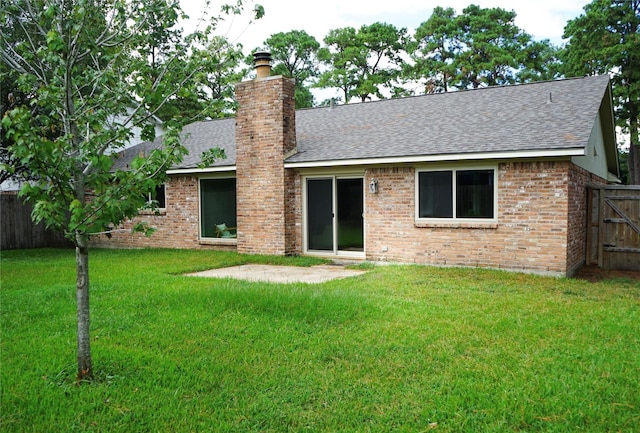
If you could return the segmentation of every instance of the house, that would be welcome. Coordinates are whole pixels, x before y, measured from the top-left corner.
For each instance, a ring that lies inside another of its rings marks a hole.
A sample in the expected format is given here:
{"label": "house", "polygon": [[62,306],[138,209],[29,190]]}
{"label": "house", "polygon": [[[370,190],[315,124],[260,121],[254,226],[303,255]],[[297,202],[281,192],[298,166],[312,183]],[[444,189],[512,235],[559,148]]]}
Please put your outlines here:
{"label": "house", "polygon": [[[619,175],[610,82],[606,76],[580,78],[299,110],[294,109],[294,84],[291,79],[269,75],[269,64],[263,60],[257,65],[258,78],[237,84],[236,90],[239,109],[236,117],[190,124],[183,131],[189,156],[168,172],[165,207],[160,214],[140,216],[158,229],[151,238],[122,232],[109,239],[97,239],[93,245],[117,247],[157,247],[233,249],[243,253],[294,255],[298,254],[410,263],[500,268],[557,275],[572,275],[585,261],[587,185],[614,182]],[[207,168],[198,168],[201,153],[215,145],[224,149],[228,157]],[[157,141],[132,148],[129,156],[158,145]],[[129,158],[126,154],[117,163],[125,166]]]}

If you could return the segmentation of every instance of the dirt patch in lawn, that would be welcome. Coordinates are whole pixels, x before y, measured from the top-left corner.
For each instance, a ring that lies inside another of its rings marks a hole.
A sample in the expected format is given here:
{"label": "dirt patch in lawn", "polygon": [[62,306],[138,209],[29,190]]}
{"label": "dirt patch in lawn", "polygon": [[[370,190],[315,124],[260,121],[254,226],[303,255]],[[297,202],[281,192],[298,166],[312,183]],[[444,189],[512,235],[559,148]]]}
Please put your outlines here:
{"label": "dirt patch in lawn", "polygon": [[592,282],[596,282],[608,279],[621,278],[625,278],[640,281],[640,272],[634,271],[629,271],[613,270],[607,271],[597,267],[598,266],[584,266],[579,270],[574,278],[586,280]]}

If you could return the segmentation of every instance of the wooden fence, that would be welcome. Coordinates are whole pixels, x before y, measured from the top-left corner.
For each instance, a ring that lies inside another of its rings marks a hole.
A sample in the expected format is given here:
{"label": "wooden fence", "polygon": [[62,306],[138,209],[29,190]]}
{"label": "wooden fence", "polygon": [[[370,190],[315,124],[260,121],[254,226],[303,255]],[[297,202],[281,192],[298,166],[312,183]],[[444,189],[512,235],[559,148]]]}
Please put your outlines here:
{"label": "wooden fence", "polygon": [[71,242],[64,238],[64,234],[45,229],[44,223],[34,224],[31,219],[32,206],[28,203],[23,203],[23,200],[14,192],[0,192],[0,250],[49,247],[58,248],[74,246]]}
{"label": "wooden fence", "polygon": [[623,270],[640,271],[640,186],[607,186],[589,188],[588,209],[588,228],[586,265],[595,264],[606,270]]}

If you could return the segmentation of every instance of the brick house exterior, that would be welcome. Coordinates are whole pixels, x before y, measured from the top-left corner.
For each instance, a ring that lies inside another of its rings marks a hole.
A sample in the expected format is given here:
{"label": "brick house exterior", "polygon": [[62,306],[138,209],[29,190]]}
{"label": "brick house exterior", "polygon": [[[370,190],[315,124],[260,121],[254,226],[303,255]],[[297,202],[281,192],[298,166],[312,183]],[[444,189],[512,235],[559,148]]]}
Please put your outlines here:
{"label": "brick house exterior", "polygon": [[[586,78],[462,92],[296,111],[293,104],[294,82],[289,78],[265,76],[236,85],[239,109],[236,117],[187,126],[185,145],[191,152],[182,165],[169,171],[165,207],[159,214],[139,216],[158,229],[150,238],[125,232],[133,223],[127,223],[110,239],[95,239],[94,246],[234,249],[242,253],[286,255],[316,255],[409,263],[497,268],[558,275],[571,275],[585,262],[587,185],[606,183],[618,175],[610,86],[606,77]],[[204,189],[214,191],[216,179],[234,179],[237,231],[233,237],[217,237],[204,222],[210,212],[221,219],[205,200]],[[213,146],[225,148],[228,158],[207,169],[197,169],[196,160],[201,151]],[[451,110],[466,110],[478,123],[458,132],[433,117],[451,118]],[[421,127],[420,120],[432,124],[433,140]]]}

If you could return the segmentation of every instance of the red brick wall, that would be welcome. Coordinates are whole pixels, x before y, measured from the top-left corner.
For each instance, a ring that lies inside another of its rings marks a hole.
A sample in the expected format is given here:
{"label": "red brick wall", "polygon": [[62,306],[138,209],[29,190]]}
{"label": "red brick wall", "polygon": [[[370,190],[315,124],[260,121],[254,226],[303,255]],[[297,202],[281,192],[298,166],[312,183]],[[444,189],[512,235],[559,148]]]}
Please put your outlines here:
{"label": "red brick wall", "polygon": [[[211,248],[211,245],[202,244],[199,240],[199,207],[198,178],[194,176],[183,176],[179,177],[170,177],[165,184],[166,198],[166,211],[159,215],[143,214],[131,221],[127,221],[120,226],[120,230],[113,234],[110,240],[105,236],[96,237],[92,239],[92,246],[108,248],[142,248],[146,247],[161,248]],[[144,221],[157,229],[149,238],[139,233],[131,234],[131,228],[137,221]],[[235,245],[216,245],[216,249],[235,249]]]}
{"label": "red brick wall", "polygon": [[285,172],[286,179],[286,183],[290,186],[287,190],[285,203],[286,207],[286,240],[287,254],[296,255],[302,254],[302,206],[301,183],[301,176],[293,170],[290,169]]}
{"label": "red brick wall", "polygon": [[569,216],[567,266],[567,275],[571,276],[585,263],[586,253],[586,242],[588,226],[587,215],[587,189],[588,185],[607,184],[606,180],[586,171],[584,169],[572,164],[569,177],[569,193],[570,199],[568,205],[568,210]]}
{"label": "red brick wall", "polygon": [[379,168],[367,170],[366,178],[378,178],[379,194],[366,194],[366,238],[367,260],[411,262],[428,264],[489,267],[557,274],[565,274],[568,269],[567,245],[568,233],[567,220],[568,216],[570,162],[522,162],[500,163],[498,167],[498,224],[415,224],[415,170],[411,168]]}
{"label": "red brick wall", "polygon": [[243,82],[236,86],[236,92],[239,108],[236,119],[237,214],[238,234],[238,251],[244,253],[273,254],[278,255],[291,254],[295,229],[288,217],[294,213],[292,206],[294,202],[290,192],[294,176],[285,172],[284,159],[286,154],[295,148],[295,113],[294,96],[295,86],[293,80],[278,76]]}
{"label": "red brick wall", "polygon": [[[365,193],[366,258],[373,261],[389,261],[444,265],[479,266],[571,275],[584,263],[586,230],[586,188],[588,184],[606,183],[605,181],[568,162],[514,162],[498,164],[498,224],[459,224],[452,228],[450,224],[415,224],[415,170],[411,167],[396,167],[367,169],[365,179],[377,178],[379,187],[379,194]],[[146,221],[158,230],[149,238],[141,234],[130,234],[132,221],[121,225],[124,230],[114,234],[110,240],[103,236],[93,241],[93,246],[110,247],[211,248],[220,249],[236,249],[234,244],[215,244],[199,240],[198,178],[194,176],[170,177],[166,185],[166,212],[161,215],[143,215],[135,219]],[[285,170],[283,174],[283,183],[291,186],[282,194],[286,217],[280,212],[277,225],[284,231],[277,233],[277,242],[281,242],[282,249],[272,254],[302,254],[302,217],[301,176],[292,170]]]}

